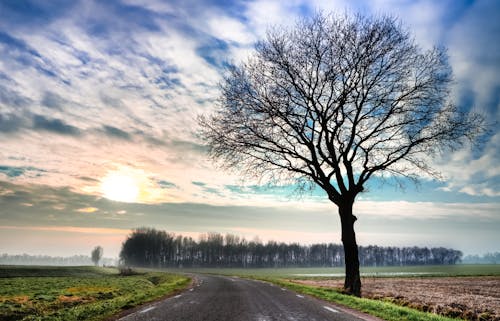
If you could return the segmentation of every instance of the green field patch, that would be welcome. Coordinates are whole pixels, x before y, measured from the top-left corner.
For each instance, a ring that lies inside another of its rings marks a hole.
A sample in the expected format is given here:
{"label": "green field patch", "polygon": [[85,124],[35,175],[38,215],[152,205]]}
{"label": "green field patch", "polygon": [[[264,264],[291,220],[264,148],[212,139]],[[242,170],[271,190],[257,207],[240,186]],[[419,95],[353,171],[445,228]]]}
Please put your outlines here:
{"label": "green field patch", "polygon": [[67,321],[78,320],[102,320],[121,311],[164,296],[184,288],[191,282],[188,277],[162,272],[150,272],[138,273],[128,276],[121,276],[116,269],[88,267],[68,267],[64,268],[42,267],[0,267],[0,284],[0,321],[15,320],[40,320],[44,321],[61,320]]}
{"label": "green field patch", "polygon": [[88,287],[80,286],[78,287],[71,287],[66,289],[66,292],[73,293],[89,293],[108,292],[113,291],[117,288],[107,287],[87,286]]}

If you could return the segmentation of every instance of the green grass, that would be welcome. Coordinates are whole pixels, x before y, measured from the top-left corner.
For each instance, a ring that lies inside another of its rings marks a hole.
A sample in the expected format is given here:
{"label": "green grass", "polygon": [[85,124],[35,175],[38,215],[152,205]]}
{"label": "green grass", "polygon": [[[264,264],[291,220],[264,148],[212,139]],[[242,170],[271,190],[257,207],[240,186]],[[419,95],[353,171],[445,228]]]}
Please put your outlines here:
{"label": "green grass", "polygon": [[4,321],[11,320],[59,320],[63,321],[82,320],[102,320],[121,311],[164,296],[187,287],[191,279],[186,277],[163,272],[143,272],[139,274],[128,276],[119,276],[118,270],[109,268],[83,267],[0,267],[0,320]]}

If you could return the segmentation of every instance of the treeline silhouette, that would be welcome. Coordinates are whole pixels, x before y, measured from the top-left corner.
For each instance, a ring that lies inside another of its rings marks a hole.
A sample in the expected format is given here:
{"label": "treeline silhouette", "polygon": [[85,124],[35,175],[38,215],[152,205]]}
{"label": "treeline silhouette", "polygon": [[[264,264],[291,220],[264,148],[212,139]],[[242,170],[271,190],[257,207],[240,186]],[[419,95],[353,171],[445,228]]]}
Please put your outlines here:
{"label": "treeline silhouette", "polygon": [[500,252],[495,252],[491,253],[487,253],[481,256],[477,255],[468,255],[463,258],[462,263],[467,264],[500,264]]}
{"label": "treeline silhouette", "polygon": [[[94,265],[90,257],[90,256],[81,255],[77,255],[66,257],[56,257],[44,255],[31,255],[25,254],[15,255],[5,254],[0,254],[0,265],[36,265],[59,266],[79,266]],[[117,260],[110,258],[102,258],[99,262],[100,265],[106,265],[108,266],[117,265]]]}
{"label": "treeline silhouette", "polygon": [[[330,243],[307,245],[270,241],[264,244],[257,239],[250,241],[231,234],[208,233],[201,235],[197,242],[192,238],[150,228],[140,228],[133,231],[127,238],[122,245],[120,256],[121,263],[128,266],[153,267],[325,267],[344,266],[344,254],[342,245]],[[363,266],[439,265],[444,264],[455,264],[461,261],[462,252],[448,248],[360,246],[359,250],[360,262]]]}

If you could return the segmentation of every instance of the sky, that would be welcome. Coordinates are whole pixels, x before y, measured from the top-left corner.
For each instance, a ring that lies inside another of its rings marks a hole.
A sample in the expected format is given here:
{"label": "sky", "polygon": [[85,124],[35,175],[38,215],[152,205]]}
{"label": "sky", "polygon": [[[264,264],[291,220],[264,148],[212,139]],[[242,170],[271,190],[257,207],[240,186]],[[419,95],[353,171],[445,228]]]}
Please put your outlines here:
{"label": "sky", "polygon": [[94,246],[102,245],[105,257],[117,257],[122,243],[133,228],[145,226],[194,237],[207,232],[233,233],[251,239],[304,243],[331,242],[340,243],[340,225],[336,207],[318,190],[298,196],[293,186],[271,186],[219,168],[210,160],[196,118],[213,112],[224,65],[245,60],[270,26],[290,26],[300,17],[309,16],[318,11],[372,15],[388,14],[397,16],[413,34],[417,43],[425,50],[435,45],[447,47],[454,76],[450,100],[462,109],[482,113],[490,125],[490,132],[481,143],[444,154],[432,160],[433,167],[441,172],[442,180],[421,179],[419,186],[407,183],[403,189],[375,177],[355,204],[357,238],[360,245],[407,246],[444,246],[461,250],[466,254],[500,251],[500,79],[500,2],[494,0],[472,1],[321,0],[259,1],[183,1],[137,0],[103,1],[81,0],[3,0],[0,4],[0,253],[58,255],[89,254]]}

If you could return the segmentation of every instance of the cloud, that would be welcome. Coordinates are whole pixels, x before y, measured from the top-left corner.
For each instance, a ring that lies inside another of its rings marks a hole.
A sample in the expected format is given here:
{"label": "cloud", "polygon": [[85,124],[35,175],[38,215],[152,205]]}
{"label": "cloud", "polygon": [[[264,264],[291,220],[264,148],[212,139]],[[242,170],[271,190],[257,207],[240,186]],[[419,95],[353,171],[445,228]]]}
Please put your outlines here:
{"label": "cloud", "polygon": [[158,183],[158,185],[162,188],[170,189],[171,188],[177,188],[176,184],[173,183],[165,180],[159,180]]}
{"label": "cloud", "polygon": [[[20,39],[14,37],[5,32],[0,32],[0,42],[6,45],[17,52],[17,54],[26,54],[37,57],[40,57],[40,55],[37,51],[32,48],[24,41]],[[29,59],[21,59],[24,61],[28,63],[29,63]],[[22,57],[17,56],[20,58]]]}
{"label": "cloud", "polygon": [[248,26],[247,26],[239,20],[234,18],[218,14],[220,15],[214,15],[210,17],[207,23],[209,28],[208,33],[217,38],[225,41],[237,43],[235,44],[239,45],[249,45],[253,44],[256,40],[252,33],[248,30]]}
{"label": "cloud", "polygon": [[105,134],[112,137],[127,140],[131,140],[131,135],[128,133],[118,128],[112,126],[104,125],[103,128]]}
{"label": "cloud", "polygon": [[33,68],[44,76],[53,77],[57,77],[51,65],[42,57],[38,51],[29,45],[23,40],[12,36],[9,34],[0,31],[0,42],[4,46],[0,47],[0,52],[7,63],[11,63],[18,68],[28,67]]}
{"label": "cloud", "polygon": [[3,225],[5,226],[0,226],[0,230],[9,230],[32,231],[40,231],[63,232],[77,233],[90,234],[109,234],[126,235],[132,231],[128,229],[101,228],[93,227],[89,228],[70,226],[7,226]]}
{"label": "cloud", "polygon": [[21,176],[24,172],[25,171],[24,168],[19,167],[1,166],[0,167],[0,171],[9,177],[16,177]]}
{"label": "cloud", "polygon": [[42,169],[37,168],[30,166],[21,167],[11,166],[0,165],[0,173],[6,174],[5,175],[9,178],[15,178],[26,175],[31,176],[39,176],[46,171]]}
{"label": "cloud", "polygon": [[49,91],[46,91],[43,95],[41,102],[42,105],[52,109],[62,110],[65,105],[69,102],[57,94],[53,92]]}
{"label": "cloud", "polygon": [[196,48],[196,54],[203,58],[205,62],[217,68],[222,68],[228,65],[229,58],[229,47],[226,42],[220,40],[216,38],[214,38],[206,44],[202,44]]}
{"label": "cloud", "polygon": [[[13,107],[17,108],[24,107],[28,106],[33,101],[29,98],[24,96],[18,92],[14,89],[8,88],[1,85],[0,86],[0,103],[5,107]],[[15,86],[16,82],[11,82],[11,86]]]}
{"label": "cloud", "polygon": [[[455,3],[452,1],[442,1],[438,2],[426,0],[422,0],[407,2],[403,2],[395,0],[376,0],[370,2],[370,12],[377,14],[391,14],[402,20],[403,23],[408,27],[410,32],[414,35],[418,44],[425,49],[429,49],[436,45],[442,44],[447,26],[443,23],[446,23],[447,15],[456,14],[455,10],[449,10]],[[455,7],[460,7],[460,5],[455,5]]]}
{"label": "cloud", "polygon": [[462,99],[467,98],[460,95],[463,91],[473,93],[468,97],[473,99],[472,107],[484,113],[491,119],[500,120],[500,98],[498,94],[500,89],[500,80],[498,76],[500,72],[500,60],[499,56],[500,46],[495,35],[500,34],[500,24],[498,17],[500,5],[493,1],[475,1],[468,9],[457,23],[449,30],[449,53],[454,72],[457,79],[454,95],[460,105]]}
{"label": "cloud", "polygon": [[64,135],[77,136],[81,134],[80,130],[76,127],[67,124],[63,121],[59,119],[55,119],[47,118],[41,115],[35,115],[33,118],[33,125],[34,129],[40,130],[44,130]]}
{"label": "cloud", "polygon": [[95,207],[86,207],[84,208],[80,208],[76,210],[77,212],[84,213],[93,213],[98,211],[99,209]]}
{"label": "cloud", "polygon": [[208,150],[208,147],[193,140],[190,141],[186,140],[174,139],[167,143],[172,148],[180,153],[185,152],[193,152],[203,154]]}
{"label": "cloud", "polygon": [[[327,235],[336,220],[336,208],[320,195],[313,194],[297,199],[289,187],[265,189],[254,181],[242,182],[237,172],[229,174],[218,170],[207,156],[207,147],[198,133],[197,115],[211,113],[216,105],[221,69],[231,60],[242,61],[252,49],[253,42],[264,37],[267,28],[274,24],[293,25],[297,17],[322,9],[343,13],[345,9],[370,13],[393,13],[400,16],[424,48],[436,43],[448,46],[457,81],[453,93],[456,103],[465,110],[475,108],[484,112],[492,120],[498,120],[498,23],[496,2],[478,1],[469,4],[464,2],[400,1],[258,1],[232,2],[204,1],[150,1],[125,0],[112,2],[78,1],[24,1],[22,7],[15,1],[0,2],[0,128],[1,136],[0,170],[3,180],[20,185],[0,185],[0,224],[29,224],[114,228],[131,228],[148,224],[193,233],[215,230],[234,232],[236,228],[257,229],[265,228],[268,233],[283,231],[283,237],[304,231],[300,236]],[[477,151],[460,150],[446,156],[435,165],[447,178],[447,185],[431,185],[427,193],[420,197],[389,193],[375,182],[359,204],[360,221],[378,224],[389,219],[417,224],[426,236],[425,220],[449,222],[452,227],[457,217],[470,224],[475,215],[497,227],[492,215],[499,209],[484,204],[497,202],[499,186],[499,136],[495,129],[486,144]],[[101,198],[100,183],[107,173],[121,168],[139,180],[145,191],[141,197],[142,204],[122,204]],[[100,215],[76,215],[75,210],[98,207]],[[34,170],[29,167],[43,167],[44,172]],[[434,192],[439,187],[449,192]],[[365,236],[374,230],[363,230]],[[390,199],[407,202],[386,202]],[[236,219],[240,225],[229,224]],[[428,198],[429,202],[414,202]]]}
{"label": "cloud", "polygon": [[23,21],[22,26],[30,30],[30,27],[43,25],[47,24],[65,14],[74,7],[77,2],[75,1],[68,2],[63,0],[57,0],[48,2],[33,0],[27,0],[22,2],[14,1],[4,1],[0,2],[0,21],[3,22],[2,26],[13,24],[17,24],[19,21]]}
{"label": "cloud", "polygon": [[272,1],[259,0],[255,1],[251,1],[246,3],[245,17],[248,19],[248,24],[258,38],[264,38],[269,27],[273,26],[282,25],[289,26],[293,25],[299,16],[300,12],[300,1],[290,1],[284,2],[276,0]]}
{"label": "cloud", "polygon": [[437,162],[436,166],[445,176],[447,184],[443,189],[449,191],[457,191],[471,195],[475,195],[479,196],[484,195],[492,197],[500,196],[500,164],[498,160],[500,159],[500,134],[496,133],[485,144],[480,155],[476,155],[477,151],[470,146],[448,156]]}
{"label": "cloud", "polygon": [[[68,240],[80,234],[108,233],[120,236],[107,241],[118,252],[127,230],[143,226],[151,226],[171,232],[194,235],[211,231],[241,235],[250,239],[257,235],[263,240],[296,241],[303,243],[326,242],[340,242],[340,224],[336,208],[328,202],[320,203],[311,203],[306,200],[267,204],[255,201],[245,205],[223,205],[217,206],[199,203],[171,203],[149,204],[119,203],[71,191],[67,189],[33,185],[27,186],[0,182],[0,226],[17,231],[24,229],[37,233],[61,232],[66,233]],[[487,245],[488,249],[498,243],[499,203],[472,204],[468,203],[396,202],[380,202],[362,201],[355,204],[355,214],[359,217],[356,226],[362,244],[408,245],[423,244],[448,245],[476,251],[480,240],[498,240]],[[460,240],[468,235],[474,238],[470,246]],[[98,208],[99,215],[75,215],[75,212],[96,213]],[[49,240],[57,237],[43,233],[43,238]],[[25,206],[26,202],[33,206]]]}
{"label": "cloud", "polygon": [[0,132],[7,133],[13,133],[18,131],[19,129],[23,127],[24,123],[24,119],[21,118],[14,114],[0,114]]}
{"label": "cloud", "polygon": [[433,219],[442,219],[458,221],[465,218],[473,218],[486,221],[497,222],[499,218],[497,217],[496,212],[500,210],[500,204],[496,203],[449,203],[427,202],[388,201],[381,201],[377,202],[369,201],[358,201],[354,206],[354,211],[359,214],[360,219],[367,217],[377,217],[384,220],[396,220],[408,218],[415,220],[427,221]]}
{"label": "cloud", "polygon": [[[45,20],[31,20],[33,24],[44,24],[43,28],[32,28],[33,32],[26,33],[23,26],[7,19],[2,21],[9,28],[2,28],[6,53],[0,71],[4,78],[8,76],[9,81],[2,81],[4,108],[0,114],[1,132],[18,133],[21,128],[26,129],[14,139],[10,139],[3,144],[10,156],[27,156],[31,162],[44,163],[50,171],[45,178],[40,178],[35,182],[85,187],[82,181],[77,184],[73,178],[75,170],[92,179],[99,179],[113,163],[120,162],[134,164],[141,163],[161,170],[154,174],[169,178],[168,170],[171,166],[184,167],[187,162],[206,167],[202,162],[206,148],[195,138],[197,107],[208,104],[215,87],[217,71],[196,51],[211,42],[204,30],[195,31],[180,18],[185,15],[183,6],[173,7],[175,11],[167,18],[147,8],[142,9],[135,4],[121,6],[119,2],[108,4],[81,1],[50,14],[47,6],[34,3],[27,4],[28,10],[49,16],[50,24],[45,25]],[[52,149],[50,155],[41,151],[40,138],[46,136],[45,132],[56,133],[60,135],[44,141],[44,147]],[[105,166],[100,170],[88,165],[97,161]],[[216,48],[201,50],[215,58]],[[8,6],[4,9],[13,13],[20,8]],[[115,141],[102,141],[103,133]],[[56,77],[44,73],[40,68],[50,70]],[[99,19],[88,12],[101,12]],[[28,11],[17,15],[31,16]],[[19,105],[26,109],[20,114]],[[203,12],[203,6],[198,6],[199,12]],[[133,146],[132,142],[142,144]]]}

